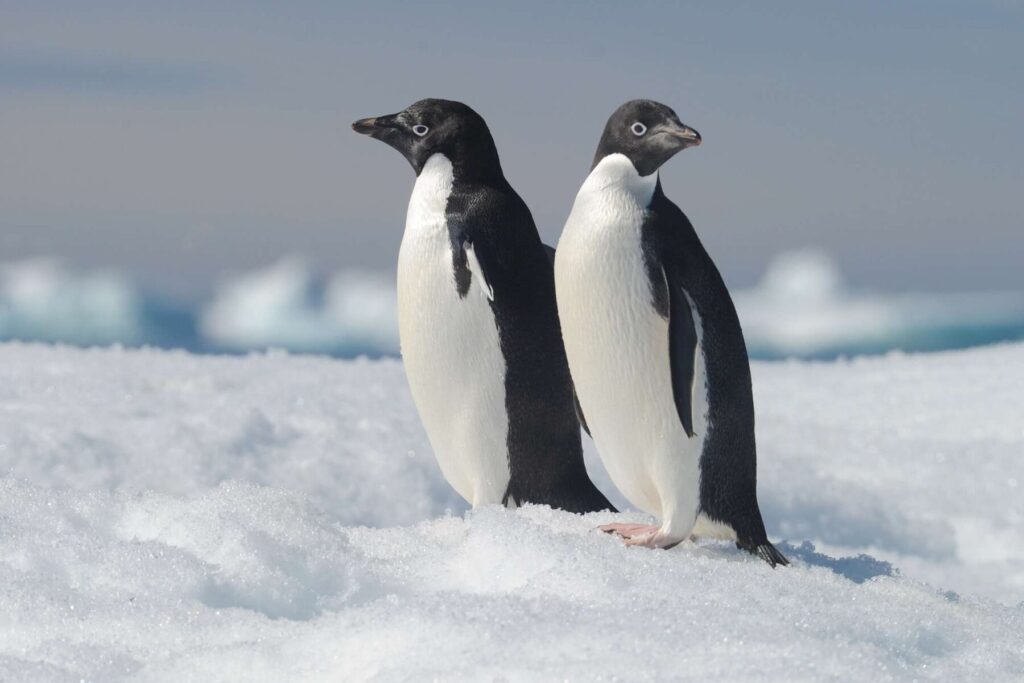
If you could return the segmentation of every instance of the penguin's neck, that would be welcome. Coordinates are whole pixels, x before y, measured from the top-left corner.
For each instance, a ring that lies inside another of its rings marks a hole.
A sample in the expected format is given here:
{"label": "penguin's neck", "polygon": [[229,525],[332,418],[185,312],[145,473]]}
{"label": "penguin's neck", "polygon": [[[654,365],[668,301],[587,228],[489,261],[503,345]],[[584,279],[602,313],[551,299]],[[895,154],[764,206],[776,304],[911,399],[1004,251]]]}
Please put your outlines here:
{"label": "penguin's neck", "polygon": [[641,176],[629,158],[619,152],[606,156],[597,163],[581,187],[579,195],[588,195],[594,193],[621,192],[629,195],[642,207],[648,207],[658,184],[658,172],[645,176]]}
{"label": "penguin's neck", "polygon": [[465,183],[479,185],[501,186],[505,181],[500,165],[485,165],[460,161],[454,161],[453,166],[454,177],[457,183]]}
{"label": "penguin's neck", "polygon": [[451,161],[454,178],[457,183],[463,182],[473,184],[499,185],[505,181],[497,151],[492,140],[477,140],[474,144],[463,143],[450,150],[447,156]]}

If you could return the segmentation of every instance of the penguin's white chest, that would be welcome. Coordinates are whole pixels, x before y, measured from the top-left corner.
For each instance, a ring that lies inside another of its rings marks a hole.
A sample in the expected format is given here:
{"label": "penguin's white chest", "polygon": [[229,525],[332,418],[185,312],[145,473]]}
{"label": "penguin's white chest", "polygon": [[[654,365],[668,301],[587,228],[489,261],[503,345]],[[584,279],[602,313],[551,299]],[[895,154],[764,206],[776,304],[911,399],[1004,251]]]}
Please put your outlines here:
{"label": "penguin's white chest", "polygon": [[454,277],[452,248],[445,213],[453,182],[452,164],[445,156],[437,154],[430,158],[418,177],[411,198],[398,262],[397,287],[400,340],[404,366],[414,400],[443,474],[460,495],[474,505],[500,503],[509,482],[508,446],[508,420],[505,404],[505,365],[493,312],[476,276],[465,297],[459,297]]}
{"label": "penguin's white chest", "polygon": [[[556,286],[559,316],[573,380],[599,454],[614,483],[635,506],[662,519],[664,527],[684,537],[693,527],[699,507],[699,461],[707,426],[706,370],[698,342],[694,391],[694,438],[687,438],[674,402],[670,361],[668,322],[654,310],[641,239],[645,212],[654,190],[656,176],[640,177],[626,157],[614,154],[598,164],[581,189],[557,247]],[[700,321],[694,310],[698,336],[701,340]]]}

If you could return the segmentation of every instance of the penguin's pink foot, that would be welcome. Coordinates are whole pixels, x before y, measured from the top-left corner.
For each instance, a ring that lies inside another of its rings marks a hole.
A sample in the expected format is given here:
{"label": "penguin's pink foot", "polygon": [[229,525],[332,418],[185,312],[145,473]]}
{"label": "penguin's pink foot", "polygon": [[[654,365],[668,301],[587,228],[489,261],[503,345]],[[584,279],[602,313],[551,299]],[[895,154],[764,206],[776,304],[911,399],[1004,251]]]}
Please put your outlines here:
{"label": "penguin's pink foot", "polygon": [[613,533],[624,538],[627,546],[669,549],[679,544],[681,540],[677,538],[671,538],[661,532],[661,527],[653,525],[631,524],[618,523],[600,526],[600,530],[606,533]]}
{"label": "penguin's pink foot", "polygon": [[629,540],[638,537],[656,534],[660,530],[658,526],[651,525],[620,523],[601,525],[599,528],[602,532],[614,534]]}

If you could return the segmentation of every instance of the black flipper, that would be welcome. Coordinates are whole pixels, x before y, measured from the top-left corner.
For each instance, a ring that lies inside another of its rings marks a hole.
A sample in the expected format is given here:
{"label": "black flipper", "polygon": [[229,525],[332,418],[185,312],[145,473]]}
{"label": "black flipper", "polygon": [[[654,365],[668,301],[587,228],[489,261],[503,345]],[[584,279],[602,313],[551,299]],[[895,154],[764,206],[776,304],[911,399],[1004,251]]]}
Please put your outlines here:
{"label": "black flipper", "polygon": [[695,359],[698,343],[695,324],[689,301],[684,289],[674,279],[668,270],[663,269],[669,296],[669,341],[673,394],[678,414],[688,438],[693,436],[693,410],[692,401],[695,370]]}

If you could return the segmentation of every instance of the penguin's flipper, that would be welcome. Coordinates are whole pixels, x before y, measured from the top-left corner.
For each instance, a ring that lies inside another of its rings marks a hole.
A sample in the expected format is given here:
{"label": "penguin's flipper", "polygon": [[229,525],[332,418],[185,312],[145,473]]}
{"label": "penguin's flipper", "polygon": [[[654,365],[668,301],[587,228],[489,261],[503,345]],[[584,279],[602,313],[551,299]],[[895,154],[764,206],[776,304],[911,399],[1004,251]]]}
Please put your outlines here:
{"label": "penguin's flipper", "polygon": [[494,301],[494,290],[488,279],[480,258],[472,242],[467,241],[463,243],[463,247],[466,257],[467,264],[473,280],[477,283],[485,297],[492,302]]}
{"label": "penguin's flipper", "polygon": [[662,269],[667,286],[669,297],[669,344],[673,394],[678,414],[688,438],[693,436],[693,388],[695,373],[696,354],[698,350],[698,340],[692,311],[688,295],[669,269]]}
{"label": "penguin's flipper", "polygon": [[584,414],[579,400],[578,395],[574,388],[573,395],[575,412],[579,423],[588,436],[592,436]]}

